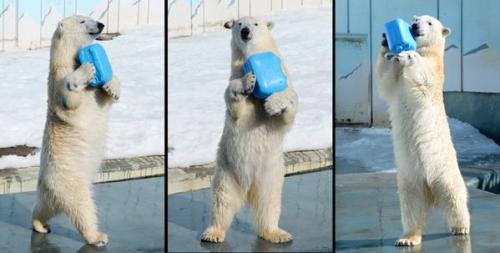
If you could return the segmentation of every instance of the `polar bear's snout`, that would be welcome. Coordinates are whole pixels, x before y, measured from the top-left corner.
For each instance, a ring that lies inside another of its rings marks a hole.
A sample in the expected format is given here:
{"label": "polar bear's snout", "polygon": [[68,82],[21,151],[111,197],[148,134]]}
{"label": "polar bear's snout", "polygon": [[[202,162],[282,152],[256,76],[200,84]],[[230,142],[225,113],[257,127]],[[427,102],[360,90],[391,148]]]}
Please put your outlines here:
{"label": "polar bear's snout", "polygon": [[420,27],[418,23],[417,22],[416,20],[411,26],[411,34],[415,37],[420,36],[422,35],[420,31]]}
{"label": "polar bear's snout", "polygon": [[243,41],[247,41],[251,39],[252,37],[250,30],[248,27],[243,27],[241,30],[240,35],[241,33],[241,38]]}
{"label": "polar bear's snout", "polygon": [[91,23],[94,23],[92,24],[88,24],[87,26],[87,30],[88,30],[90,35],[99,35],[102,31],[105,26],[103,23],[96,21]]}

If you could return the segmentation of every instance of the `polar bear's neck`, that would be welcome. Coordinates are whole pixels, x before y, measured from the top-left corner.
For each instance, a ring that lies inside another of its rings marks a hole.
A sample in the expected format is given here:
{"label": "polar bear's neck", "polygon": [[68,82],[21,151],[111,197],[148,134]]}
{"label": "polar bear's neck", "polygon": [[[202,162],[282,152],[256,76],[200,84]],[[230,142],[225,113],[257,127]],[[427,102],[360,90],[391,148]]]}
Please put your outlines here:
{"label": "polar bear's neck", "polygon": [[78,47],[69,41],[63,38],[59,38],[61,39],[56,39],[52,41],[51,49],[51,53],[50,66],[51,73],[59,69],[70,68],[74,69],[78,64],[76,57],[80,47]]}

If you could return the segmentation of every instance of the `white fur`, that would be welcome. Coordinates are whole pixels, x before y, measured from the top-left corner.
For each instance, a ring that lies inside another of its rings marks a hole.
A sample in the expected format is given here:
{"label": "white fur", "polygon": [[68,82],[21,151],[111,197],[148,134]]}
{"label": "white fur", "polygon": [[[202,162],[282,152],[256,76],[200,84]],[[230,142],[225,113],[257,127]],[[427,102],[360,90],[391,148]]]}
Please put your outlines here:
{"label": "white fur", "polygon": [[92,183],[95,175],[99,168],[104,151],[105,134],[109,110],[113,101],[119,97],[120,85],[118,79],[114,78],[102,88],[93,88],[88,86],[89,82],[95,75],[95,68],[89,64],[80,65],[76,60],[77,53],[80,48],[92,42],[97,35],[92,33],[97,32],[97,22],[89,18],[78,16],[74,16],[63,19],[52,37],[50,67],[48,82],[48,102],[47,117],[43,139],[37,197],[36,203],[33,210],[33,228],[40,233],[49,233],[48,220],[59,213],[65,213],[81,234],[87,243],[98,245],[106,244],[108,240],[106,234],[99,232],[96,210],[92,197]]}
{"label": "white fur", "polygon": [[[269,30],[272,24],[263,22],[251,17],[245,17],[235,21],[230,21],[225,24],[226,28],[232,28],[232,36],[231,45],[232,51],[231,74],[229,85],[225,93],[225,98],[227,109],[224,130],[219,145],[216,169],[213,182],[214,202],[212,224],[202,235],[202,240],[214,242],[222,242],[235,214],[245,202],[249,202],[253,209],[259,236],[274,243],[286,242],[292,240],[292,235],[278,227],[281,205],[281,195],[284,178],[284,163],[282,145],[285,134],[294,121],[298,103],[298,98],[290,81],[286,90],[272,95],[264,100],[260,100],[250,95],[255,85],[255,75],[249,74],[243,75],[242,67],[248,56],[258,52],[271,51],[280,56],[279,52],[272,38]],[[243,27],[250,27],[252,39],[246,43],[241,39],[240,32]]]}
{"label": "white fur", "polygon": [[382,47],[377,61],[377,70],[380,81],[380,96],[389,104],[389,112],[392,125],[395,158],[397,169],[398,190],[400,198],[402,222],[404,231],[403,236],[395,243],[401,247],[420,244],[426,217],[429,207],[435,205],[443,211],[453,234],[468,234],[470,225],[470,218],[467,206],[467,189],[459,170],[455,150],[452,142],[443,100],[444,70],[443,60],[444,54],[445,37],[450,33],[449,29],[444,27],[437,19],[429,16],[416,17],[414,23],[418,23],[420,36],[416,39],[418,47],[416,52],[411,51],[403,52],[395,56],[390,53],[386,47]]}

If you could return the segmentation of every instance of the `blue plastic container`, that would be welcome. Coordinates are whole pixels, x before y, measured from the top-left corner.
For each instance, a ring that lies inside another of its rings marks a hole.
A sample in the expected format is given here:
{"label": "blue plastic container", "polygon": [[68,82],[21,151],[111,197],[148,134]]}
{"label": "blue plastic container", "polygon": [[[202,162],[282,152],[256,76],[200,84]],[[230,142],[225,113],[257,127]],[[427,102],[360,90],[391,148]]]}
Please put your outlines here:
{"label": "blue plastic container", "polygon": [[416,42],[413,37],[410,30],[410,25],[401,19],[396,19],[386,23],[384,28],[389,49],[392,53],[397,54],[404,51],[415,51],[417,47]]}
{"label": "blue plastic container", "polygon": [[79,55],[79,59],[81,64],[89,63],[95,66],[96,73],[95,78],[89,83],[93,87],[101,86],[106,83],[112,80],[113,75],[111,66],[105,51],[103,47],[99,44],[94,44],[80,49]]}
{"label": "blue plastic container", "polygon": [[244,63],[243,69],[245,74],[251,72],[255,74],[256,78],[256,85],[253,92],[254,96],[261,99],[265,99],[266,98],[274,93],[282,91],[287,88],[287,77],[284,72],[281,66],[281,59],[277,56],[271,52],[264,52],[266,53],[261,53],[250,56],[245,64]]}

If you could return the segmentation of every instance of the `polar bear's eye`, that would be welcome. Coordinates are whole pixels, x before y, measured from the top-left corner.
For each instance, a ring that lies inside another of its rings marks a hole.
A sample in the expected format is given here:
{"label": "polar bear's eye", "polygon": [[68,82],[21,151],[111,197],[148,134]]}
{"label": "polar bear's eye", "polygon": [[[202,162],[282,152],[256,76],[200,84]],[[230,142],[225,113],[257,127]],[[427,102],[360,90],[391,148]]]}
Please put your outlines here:
{"label": "polar bear's eye", "polygon": [[85,21],[80,21],[81,24],[85,23]]}
{"label": "polar bear's eye", "polygon": [[427,24],[431,26],[433,24],[431,22],[427,22],[429,23]]}
{"label": "polar bear's eye", "polygon": [[258,24],[256,23],[253,25],[258,26]]}
{"label": "polar bear's eye", "polygon": [[242,24],[240,21],[238,25],[241,26]]}

